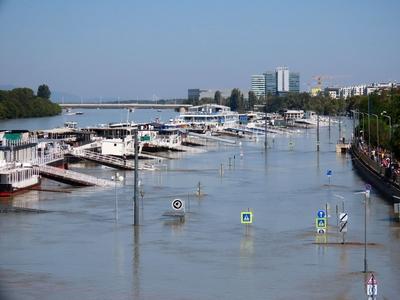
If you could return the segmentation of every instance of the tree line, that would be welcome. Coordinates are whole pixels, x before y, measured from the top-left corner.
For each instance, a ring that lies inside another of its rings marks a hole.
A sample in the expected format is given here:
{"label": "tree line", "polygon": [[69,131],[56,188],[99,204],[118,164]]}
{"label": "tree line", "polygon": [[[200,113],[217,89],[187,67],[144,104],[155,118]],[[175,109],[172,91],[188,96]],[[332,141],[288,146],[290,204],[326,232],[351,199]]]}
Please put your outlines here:
{"label": "tree line", "polygon": [[336,115],[344,113],[348,108],[345,100],[341,99],[332,99],[324,95],[312,96],[308,93],[289,93],[280,96],[272,95],[257,97],[251,90],[245,98],[243,94],[239,89],[236,88],[231,91],[231,95],[225,99],[219,90],[215,92],[214,98],[204,98],[197,100],[188,100],[186,103],[194,105],[200,105],[210,103],[229,106],[233,111],[237,111],[241,113],[254,110],[256,105],[260,106],[264,106],[264,110],[268,112],[282,112],[286,110],[298,109],[305,110],[311,110],[323,115]]}
{"label": "tree line", "polygon": [[363,136],[366,142],[370,141],[372,145],[376,147],[378,145],[385,149],[393,151],[396,157],[400,157],[400,130],[399,126],[400,118],[400,89],[393,89],[371,94],[368,96],[359,96],[350,98],[347,104],[350,110],[357,111],[354,115],[358,125],[356,129],[358,136]]}
{"label": "tree line", "polygon": [[28,88],[16,88],[12,90],[0,90],[0,119],[26,118],[31,117],[40,117],[57,115],[61,113],[61,106],[50,101],[51,92],[47,85],[43,84],[38,87],[38,90],[36,96],[32,89]]}

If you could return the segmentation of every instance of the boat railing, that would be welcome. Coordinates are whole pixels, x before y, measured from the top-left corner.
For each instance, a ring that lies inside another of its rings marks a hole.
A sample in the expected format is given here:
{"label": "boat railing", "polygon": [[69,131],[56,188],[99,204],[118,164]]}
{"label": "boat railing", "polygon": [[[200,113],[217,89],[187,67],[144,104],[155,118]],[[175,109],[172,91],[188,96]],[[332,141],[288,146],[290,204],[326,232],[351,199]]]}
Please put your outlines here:
{"label": "boat railing", "polygon": [[35,137],[29,137],[31,138],[23,139],[13,140],[9,140],[4,138],[0,140],[0,146],[7,147],[14,147],[31,144],[36,144],[38,143],[38,139]]}
{"label": "boat railing", "polygon": [[35,159],[30,162],[32,165],[36,165],[40,166],[41,165],[45,165],[56,160],[58,160],[64,158],[64,151],[59,151],[61,152],[56,152],[52,153],[39,157]]}

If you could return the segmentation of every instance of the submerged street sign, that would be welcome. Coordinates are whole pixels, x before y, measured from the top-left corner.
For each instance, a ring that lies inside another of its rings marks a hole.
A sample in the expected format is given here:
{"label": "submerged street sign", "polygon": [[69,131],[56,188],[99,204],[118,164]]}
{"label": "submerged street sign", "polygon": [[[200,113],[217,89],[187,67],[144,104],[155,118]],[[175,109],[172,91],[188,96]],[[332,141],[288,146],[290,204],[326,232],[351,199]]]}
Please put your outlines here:
{"label": "submerged street sign", "polygon": [[371,276],[368,281],[367,284],[367,288],[366,292],[368,296],[377,296],[377,282],[373,274],[371,274]]}
{"label": "submerged street sign", "polygon": [[248,211],[244,211],[246,212],[241,212],[241,223],[244,224],[251,224],[252,222],[253,213]]}
{"label": "submerged street sign", "polygon": [[316,221],[316,226],[317,230],[320,229],[326,229],[327,225],[326,222],[326,218],[316,218],[315,223]]}
{"label": "submerged street sign", "polygon": [[184,202],[180,199],[174,199],[171,204],[172,208],[175,210],[180,210],[184,208]]}

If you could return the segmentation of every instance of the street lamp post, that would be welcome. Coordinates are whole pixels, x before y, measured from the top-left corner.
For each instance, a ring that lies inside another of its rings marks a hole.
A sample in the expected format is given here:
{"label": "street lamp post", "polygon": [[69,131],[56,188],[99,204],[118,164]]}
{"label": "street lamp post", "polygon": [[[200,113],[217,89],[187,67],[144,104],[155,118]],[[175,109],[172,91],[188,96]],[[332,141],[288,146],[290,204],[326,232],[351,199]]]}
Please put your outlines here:
{"label": "street lamp post", "polygon": [[135,149],[134,153],[135,157],[134,172],[134,189],[133,210],[133,218],[134,218],[133,222],[134,226],[138,226],[139,224],[139,212],[138,191],[138,170],[139,166],[138,159],[139,151],[138,134],[138,130],[137,128],[134,132],[134,149]]}
{"label": "street lamp post", "polygon": [[365,113],[361,112],[358,113],[362,115],[362,136],[364,142],[365,140],[365,133],[364,135],[365,131]]}
{"label": "street lamp post", "polygon": [[265,95],[265,109],[264,107],[265,113],[265,129],[264,127],[265,133],[265,141],[264,145],[265,147],[265,151],[267,151],[268,142],[267,141],[267,134],[268,128],[267,111],[267,95]]}
{"label": "street lamp post", "polygon": [[367,112],[368,120],[368,155],[369,155],[371,150],[370,149],[371,145],[370,130],[370,97],[368,94],[368,114]]}
{"label": "street lamp post", "polygon": [[387,112],[385,111],[384,110],[381,114],[381,116],[388,118],[389,122],[389,141],[391,153],[391,161],[392,159],[392,144],[391,146],[392,138],[392,125],[391,116],[387,115]]}
{"label": "street lamp post", "polygon": [[365,196],[365,200],[364,213],[364,273],[366,273],[368,272],[367,255],[367,202],[370,197],[370,190],[368,189],[364,192]]}
{"label": "street lamp post", "polygon": [[370,114],[375,117],[376,117],[376,122],[377,122],[376,126],[377,130],[377,147],[379,147],[379,120],[378,115],[374,114]]}
{"label": "street lamp post", "polygon": [[321,151],[320,150],[320,143],[319,128],[319,119],[320,121],[319,116],[319,114],[317,114],[317,152]]}

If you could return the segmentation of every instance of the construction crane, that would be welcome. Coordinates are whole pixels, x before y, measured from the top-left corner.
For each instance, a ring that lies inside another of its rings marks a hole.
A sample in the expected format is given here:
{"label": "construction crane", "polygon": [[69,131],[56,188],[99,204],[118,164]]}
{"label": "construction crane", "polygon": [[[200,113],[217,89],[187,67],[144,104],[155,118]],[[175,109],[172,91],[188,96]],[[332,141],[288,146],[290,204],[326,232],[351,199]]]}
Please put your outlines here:
{"label": "construction crane", "polygon": [[322,90],[323,84],[324,81],[328,81],[333,79],[335,78],[334,76],[326,75],[316,75],[311,78],[317,82],[317,86],[320,90],[321,88]]}

